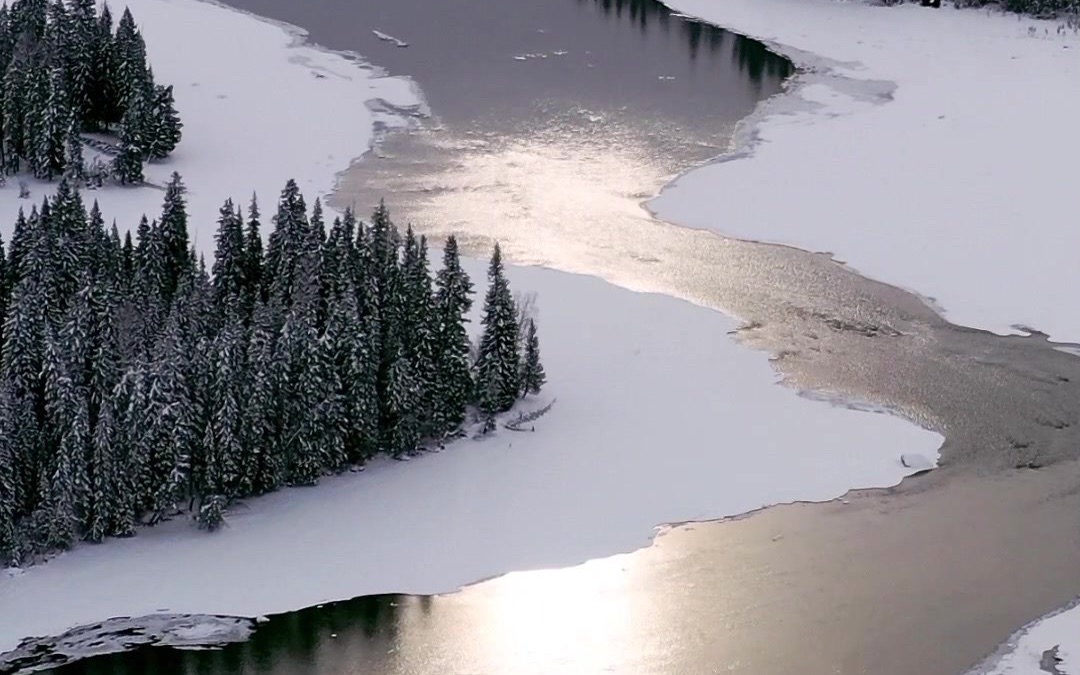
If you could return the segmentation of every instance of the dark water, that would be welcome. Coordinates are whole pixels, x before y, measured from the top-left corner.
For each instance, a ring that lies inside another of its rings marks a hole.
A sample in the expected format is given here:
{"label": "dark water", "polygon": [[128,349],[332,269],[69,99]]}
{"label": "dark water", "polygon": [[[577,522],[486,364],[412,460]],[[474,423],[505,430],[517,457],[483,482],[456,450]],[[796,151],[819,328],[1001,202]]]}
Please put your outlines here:
{"label": "dark water", "polygon": [[[355,51],[391,74],[409,76],[419,84],[439,121],[452,126],[511,125],[534,113],[539,102],[562,104],[570,102],[590,108],[628,111],[639,118],[653,118],[675,127],[730,124],[746,115],[760,99],[778,91],[781,81],[793,71],[790,62],[769,52],[762,44],[705,24],[677,17],[655,0],[455,0],[437,3],[412,0],[236,0],[231,6],[308,29],[314,41],[329,48]],[[401,49],[375,36],[374,29],[409,43]]]}

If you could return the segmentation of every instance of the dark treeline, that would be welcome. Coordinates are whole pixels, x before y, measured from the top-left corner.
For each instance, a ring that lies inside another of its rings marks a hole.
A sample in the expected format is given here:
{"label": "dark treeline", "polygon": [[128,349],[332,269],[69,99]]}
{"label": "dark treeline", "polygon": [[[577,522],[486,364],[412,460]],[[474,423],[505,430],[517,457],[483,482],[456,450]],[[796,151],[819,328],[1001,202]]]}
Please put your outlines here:
{"label": "dark treeline", "polygon": [[402,457],[425,442],[459,435],[468,420],[491,430],[495,416],[545,383],[534,323],[512,298],[497,245],[490,263],[481,341],[474,349],[466,329],[473,291],[452,237],[446,241],[442,267],[432,276],[425,238],[399,232],[381,204],[366,225],[348,211],[327,227],[318,200],[309,211],[294,181],[284,187],[264,251],[259,211],[254,198],[245,215],[229,200],[220,208],[214,260],[209,271],[190,246],[183,185],[174,173],[159,220],[139,222],[136,239],[107,228],[95,202],[88,213],[78,192],[63,179],[55,197],[19,217],[6,255],[0,257],[0,560],[19,560],[41,552],[69,547],[78,540],[131,535],[137,528],[188,509],[205,528],[217,528],[228,500],[317,481],[322,475],[362,464],[380,453]]}
{"label": "dark treeline", "polygon": [[[147,60],[146,46],[130,12],[126,8],[114,32],[112,15],[106,4],[98,14],[95,0],[15,0],[11,6],[0,5],[0,168],[0,176],[27,171],[46,181],[65,175],[74,183],[100,184],[109,171],[122,183],[142,183],[142,162],[167,157],[181,140],[181,124],[175,108],[172,87],[156,84]],[[119,141],[111,167],[84,165],[80,133],[87,132],[118,133]]]}

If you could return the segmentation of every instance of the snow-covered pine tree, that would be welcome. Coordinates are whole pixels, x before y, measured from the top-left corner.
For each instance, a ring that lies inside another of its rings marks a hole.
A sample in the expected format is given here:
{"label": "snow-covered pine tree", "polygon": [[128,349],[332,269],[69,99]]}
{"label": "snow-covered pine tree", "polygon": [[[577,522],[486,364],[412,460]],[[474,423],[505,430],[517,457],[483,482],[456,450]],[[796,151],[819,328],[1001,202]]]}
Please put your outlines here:
{"label": "snow-covered pine tree", "polygon": [[214,303],[218,317],[223,319],[227,308],[233,307],[238,310],[240,299],[244,289],[246,256],[244,249],[243,223],[239,214],[235,211],[232,200],[228,199],[219,210],[218,228],[215,238],[217,243],[212,271],[212,279]]}
{"label": "snow-covered pine tree", "polygon": [[81,186],[85,184],[87,179],[86,167],[82,149],[82,142],[77,132],[72,127],[67,137],[64,148],[64,161],[65,167],[63,177],[75,186]]}
{"label": "snow-covered pine tree", "polygon": [[474,399],[475,392],[470,365],[471,344],[466,326],[472,303],[473,286],[466,272],[461,268],[460,259],[456,238],[451,234],[445,243],[442,268],[437,273],[435,282],[436,290],[434,314],[437,320],[436,345],[436,373],[434,422],[437,433],[448,433],[459,427],[465,418],[467,404]]}
{"label": "snow-covered pine tree", "polygon": [[410,225],[405,238],[401,271],[401,291],[399,298],[401,305],[398,311],[402,341],[402,354],[409,360],[416,393],[416,410],[411,412],[418,419],[420,436],[433,436],[437,430],[432,425],[436,382],[436,321],[432,293],[432,280],[429,268],[427,243],[424,237],[416,238]]}
{"label": "snow-covered pine tree", "polygon": [[96,252],[96,246],[89,232],[85,208],[80,195],[67,180],[61,180],[54,198],[51,203],[48,221],[53,267],[54,297],[57,304],[52,309],[55,316],[60,317],[65,312],[70,300],[84,285],[83,275],[93,272],[93,262]]}
{"label": "snow-covered pine tree", "polygon": [[160,226],[155,222],[151,225],[143,215],[137,230],[138,244],[134,252],[134,274],[128,301],[135,316],[135,321],[131,327],[137,335],[138,353],[149,355],[156,344],[169,310],[169,304],[165,297],[168,274],[168,254],[165,248]]}
{"label": "snow-covered pine tree", "polygon": [[[123,272],[120,288],[125,289],[129,288],[134,277],[136,265],[135,249],[130,230],[125,233],[121,251],[121,265]],[[116,224],[114,220],[113,225],[113,230],[116,231]],[[95,200],[95,209],[98,203]]]}
{"label": "snow-covered pine tree", "polygon": [[28,514],[40,504],[45,468],[44,449],[39,412],[45,406],[41,375],[43,370],[45,336],[48,323],[47,312],[52,284],[47,232],[36,209],[32,209],[30,217],[24,220],[23,233],[16,231],[12,247],[15,268],[14,281],[6,322],[0,377],[8,408],[8,418],[16,434],[8,441],[17,483],[17,494],[21,497],[18,512]]}
{"label": "snow-covered pine tree", "polygon": [[[398,255],[401,240],[386,205],[382,200],[372,215],[369,238],[364,242],[365,273],[368,278],[363,285],[367,296],[364,309],[377,325],[378,364],[377,387],[380,410],[379,427],[383,448],[393,448],[396,444],[393,428],[397,423],[397,415],[408,399],[406,390],[411,388],[395,384],[397,395],[391,393],[391,372],[395,367],[400,376],[409,372],[408,363],[398,364],[402,356],[400,309],[401,273]],[[395,397],[399,402],[393,403]]]}
{"label": "snow-covered pine tree", "polygon": [[0,564],[7,562],[18,564],[18,547],[16,543],[16,519],[18,503],[17,486],[13,456],[12,441],[15,437],[15,430],[8,414],[8,407],[4,389],[0,386]]}
{"label": "snow-covered pine tree", "polygon": [[164,298],[167,302],[173,299],[181,279],[190,274],[193,269],[189,248],[188,219],[185,196],[186,189],[179,173],[174,172],[167,184],[160,223],[162,240],[166,255],[166,284],[164,288]]}
{"label": "snow-covered pine tree", "polygon": [[128,436],[125,432],[126,414],[131,395],[131,380],[122,376],[124,368],[120,351],[118,321],[119,297],[116,291],[119,271],[107,271],[100,276],[90,297],[93,319],[93,353],[89,380],[90,410],[93,432],[90,457],[90,476],[91,494],[87,536],[93,541],[99,541],[107,536],[127,536],[133,532],[135,518],[131,490],[126,479],[129,449]]}
{"label": "snow-covered pine tree", "polygon": [[488,270],[488,288],[481,322],[484,327],[475,364],[478,404],[482,411],[489,414],[505,411],[512,407],[521,390],[517,312],[503,266],[500,246],[496,242]]}
{"label": "snow-covered pine tree", "polygon": [[147,141],[145,137],[144,121],[146,104],[143,96],[135,96],[128,102],[120,122],[120,151],[112,161],[112,170],[117,180],[124,185],[140,185],[144,180],[142,165]]}
{"label": "snow-covered pine tree", "polygon": [[525,319],[526,327],[526,336],[525,347],[522,360],[522,369],[520,378],[522,390],[521,395],[523,397],[529,394],[538,394],[546,381],[546,375],[540,357],[540,349],[536,326],[532,318]]}
{"label": "snow-covered pine tree", "polygon": [[145,103],[148,108],[152,105],[152,84],[149,80],[145,43],[129,9],[125,8],[117,27],[113,45],[116,60],[115,65],[116,70],[114,76],[118,86],[120,108],[126,112],[136,99],[145,99]]}
{"label": "snow-covered pine tree", "polygon": [[13,3],[11,9],[12,13],[11,26],[16,35],[27,34],[35,39],[40,39],[44,34],[46,27],[48,8],[48,0],[22,0],[21,2]]}
{"label": "snow-covered pine tree", "polygon": [[296,292],[287,313],[278,344],[281,354],[278,363],[278,390],[281,396],[283,426],[282,435],[287,463],[288,482],[293,485],[310,485],[316,483],[322,472],[324,447],[322,446],[317,411],[324,389],[323,382],[316,382],[316,372],[321,372],[316,362],[324,352],[319,346],[319,337],[316,325],[320,286],[315,256],[308,253],[299,263]]}
{"label": "snow-covered pine tree", "polygon": [[4,334],[4,324],[6,320],[7,312],[7,308],[9,303],[10,293],[8,282],[7,265],[7,257],[2,235],[0,236],[0,354],[3,354]]}
{"label": "snow-covered pine tree", "polygon": [[250,375],[247,401],[243,411],[244,446],[252,455],[252,491],[257,494],[277,489],[285,483],[286,461],[282,432],[281,391],[279,374],[287,372],[285,365],[279,362],[281,351],[276,345],[276,327],[280,310],[259,299],[255,304],[247,346],[247,369]]}
{"label": "snow-covered pine tree", "polygon": [[387,426],[384,431],[385,449],[395,457],[402,457],[415,451],[422,436],[422,421],[418,414],[420,406],[421,392],[413,365],[409,359],[403,355],[399,355],[391,365],[389,370],[385,404]]}
{"label": "snow-covered pine tree", "polygon": [[196,516],[196,521],[200,529],[206,530],[210,532],[216,531],[225,525],[225,513],[228,502],[227,498],[223,495],[214,494],[205,498],[202,503]]}
{"label": "snow-covered pine tree", "polygon": [[36,119],[34,125],[34,156],[32,163],[35,169],[35,176],[44,180],[50,180],[64,173],[66,166],[66,146],[72,127],[72,115],[68,97],[64,71],[61,65],[55,65],[48,69],[48,75],[43,84],[43,99],[40,107],[36,112]]}
{"label": "snow-covered pine tree", "polygon": [[12,60],[3,75],[2,86],[0,90],[0,114],[3,118],[3,133],[2,144],[4,161],[0,171],[12,174],[18,173],[22,167],[22,159],[25,153],[26,134],[25,120],[28,98],[27,92],[29,69],[30,49],[25,38],[16,50]]}
{"label": "snow-covered pine tree", "polygon": [[144,440],[135,445],[134,452],[150,460],[147,487],[151,499],[149,509],[154,512],[154,520],[159,519],[178,507],[190,492],[191,462],[198,434],[197,422],[199,414],[191,380],[193,349],[191,298],[193,289],[190,277],[184,283],[172,308],[148,374],[149,393],[144,410],[142,432]]}
{"label": "snow-covered pine tree", "polygon": [[[339,391],[345,428],[345,449],[349,463],[362,463],[374,456],[378,449],[378,420],[379,410],[376,386],[377,365],[369,326],[361,317],[350,269],[339,264],[333,267],[328,265],[325,277],[334,277],[323,285],[329,287],[328,304],[329,311],[325,336],[331,353],[332,368],[339,376]],[[343,252],[343,239],[348,239],[341,223],[336,223],[328,242],[331,247],[324,260],[340,263]]]}
{"label": "snow-covered pine tree", "polygon": [[76,129],[81,128],[91,112],[89,87],[93,81],[93,68],[98,35],[97,30],[96,0],[68,0],[68,8],[64,55],[65,79],[68,84],[69,100],[72,106],[74,125]]}
{"label": "snow-covered pine tree", "polygon": [[97,18],[91,52],[90,74],[86,87],[88,111],[83,120],[87,130],[103,129],[120,122],[124,111],[120,98],[120,87],[117,78],[119,60],[114,40],[112,15],[108,4],[104,2],[101,12]]}
{"label": "snow-covered pine tree", "polygon": [[292,303],[297,287],[298,265],[303,253],[311,241],[310,226],[306,213],[306,205],[295,180],[289,179],[279,198],[277,213],[274,219],[274,228],[269,238],[263,269],[263,281],[268,296],[275,299],[283,310],[288,310]]}
{"label": "snow-covered pine tree", "polygon": [[71,375],[71,364],[74,359],[74,353],[66,349],[50,328],[45,341],[43,365],[45,406],[48,432],[45,437],[53,456],[52,461],[47,467],[49,477],[44,486],[43,504],[46,526],[42,543],[47,549],[67,549],[82,535],[81,524],[86,513],[89,485],[85,461],[89,445],[90,431],[86,391],[75,382]]}
{"label": "snow-covered pine tree", "polygon": [[146,119],[148,127],[146,134],[149,140],[147,151],[149,158],[156,159],[163,159],[173,152],[181,140],[183,126],[176,110],[172,86],[154,85],[152,102]]}
{"label": "snow-covered pine tree", "polygon": [[262,297],[262,281],[263,245],[261,231],[260,213],[257,200],[257,196],[253,194],[249,207],[244,239],[244,276],[245,302],[245,318],[250,317],[254,309],[255,301]]}
{"label": "snow-covered pine tree", "polygon": [[245,333],[238,311],[239,298],[232,297],[221,311],[223,324],[212,344],[212,357],[209,363],[211,371],[207,382],[208,418],[202,441],[205,464],[203,475],[198,488],[202,496],[248,494],[251,490],[251,460],[249,448],[245,447],[242,413],[245,401],[249,394],[245,377]]}

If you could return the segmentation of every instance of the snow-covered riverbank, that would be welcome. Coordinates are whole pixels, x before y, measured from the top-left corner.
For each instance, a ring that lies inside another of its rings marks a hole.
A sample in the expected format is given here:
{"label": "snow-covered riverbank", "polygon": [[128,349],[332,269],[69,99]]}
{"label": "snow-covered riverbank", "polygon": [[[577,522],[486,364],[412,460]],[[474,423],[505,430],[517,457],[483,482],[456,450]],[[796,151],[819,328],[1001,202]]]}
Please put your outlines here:
{"label": "snow-covered riverbank", "polygon": [[[674,9],[767,42],[805,69],[788,92],[766,103],[742,128],[744,147],[725,161],[688,172],[650,204],[660,218],[739,237],[828,252],[866,274],[930,297],[955,322],[1004,333],[1028,325],[1063,341],[1080,341],[1080,315],[1074,309],[1080,274],[1073,255],[1080,245],[1074,192],[1080,140],[1075,128],[1080,115],[1080,35],[1055,23],[977,10],[931,9],[910,5],[889,8],[830,0],[662,0]],[[1080,673],[1080,608],[1072,608],[1025,627],[974,672],[992,674]]]}
{"label": "snow-covered riverbank", "polygon": [[1060,340],[1080,341],[1080,314],[1074,310],[1080,270],[1073,260],[1080,241],[1074,192],[1080,137],[1075,131],[1080,109],[1080,36],[1070,30],[1059,35],[1057,24],[978,10],[930,9],[911,4],[891,8],[831,0],[663,0],[672,8],[765,41],[811,72],[799,77],[793,94],[774,98],[745,131],[758,139],[749,152],[685,175],[650,204],[660,217],[679,224],[748,239],[784,243],[814,251],[827,251],[867,275],[931,297],[955,323],[1009,333],[1015,323],[1031,326]]}
{"label": "snow-covered riverbank", "polygon": [[[830,405],[779,386],[765,354],[736,345],[728,335],[736,323],[721,314],[666,297],[633,293],[595,279],[536,268],[511,268],[514,288],[538,293],[541,336],[549,382],[543,401],[558,396],[557,405],[530,433],[503,432],[483,442],[465,441],[408,463],[379,462],[360,473],[327,479],[319,488],[288,490],[234,507],[226,530],[209,536],[180,521],[140,532],[136,538],[77,548],[42,565],[0,576],[0,652],[11,648],[25,635],[59,634],[74,626],[114,616],[159,613],[263,614],[290,610],[328,600],[382,592],[438,593],[512,570],[564,566],[646,546],[661,523],[717,518],[784,501],[831,499],[854,487],[894,485],[913,470],[900,463],[902,452],[935,457],[942,438],[888,415]],[[241,197],[257,187],[267,209],[285,177],[295,174],[311,197],[331,188],[333,174],[366,149],[378,124],[402,119],[371,111],[371,97],[384,97],[404,107],[419,102],[405,80],[382,78],[345,59],[297,45],[293,34],[254,18],[191,0],[130,0],[143,28],[158,79],[175,84],[187,135],[176,155],[153,176],[180,169],[190,183],[193,233],[201,249],[209,250],[217,207],[225,196]],[[108,217],[158,209],[160,194],[144,189],[100,193]],[[474,261],[468,270],[480,282],[484,269]]]}

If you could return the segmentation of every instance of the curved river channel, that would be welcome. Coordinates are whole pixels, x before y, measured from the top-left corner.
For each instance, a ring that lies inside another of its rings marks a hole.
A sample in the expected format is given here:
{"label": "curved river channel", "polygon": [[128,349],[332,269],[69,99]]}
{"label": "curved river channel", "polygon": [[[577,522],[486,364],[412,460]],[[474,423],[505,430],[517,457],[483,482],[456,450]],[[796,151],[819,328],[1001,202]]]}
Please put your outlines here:
{"label": "curved river channel", "polygon": [[[659,221],[642,204],[680,173],[730,150],[736,124],[794,75],[793,66],[755,41],[673,14],[652,0],[231,0],[240,9],[304,27],[320,45],[359,52],[391,73],[414,77],[434,113],[422,128],[388,137],[377,152],[345,173],[333,203],[366,207],[384,195],[398,219],[436,237],[455,230],[476,253],[498,237],[513,261],[591,274],[628,288],[664,293],[736,315],[746,323],[738,338],[774,354],[779,371],[802,389],[880,404],[946,436],[941,469],[906,481],[896,489],[854,493],[840,503],[779,506],[742,519],[671,529],[651,548],[562,570],[515,573],[446,596],[361,598],[273,617],[246,642],[204,652],[151,648],[79,662],[57,673],[481,675],[791,673],[957,674],[987,654],[1014,629],[1080,594],[1080,471],[1075,460],[1080,409],[1080,361],[1038,337],[1002,337],[949,324],[917,297],[866,278],[820,254],[729,239]],[[370,32],[375,29],[409,44],[403,48]]]}

